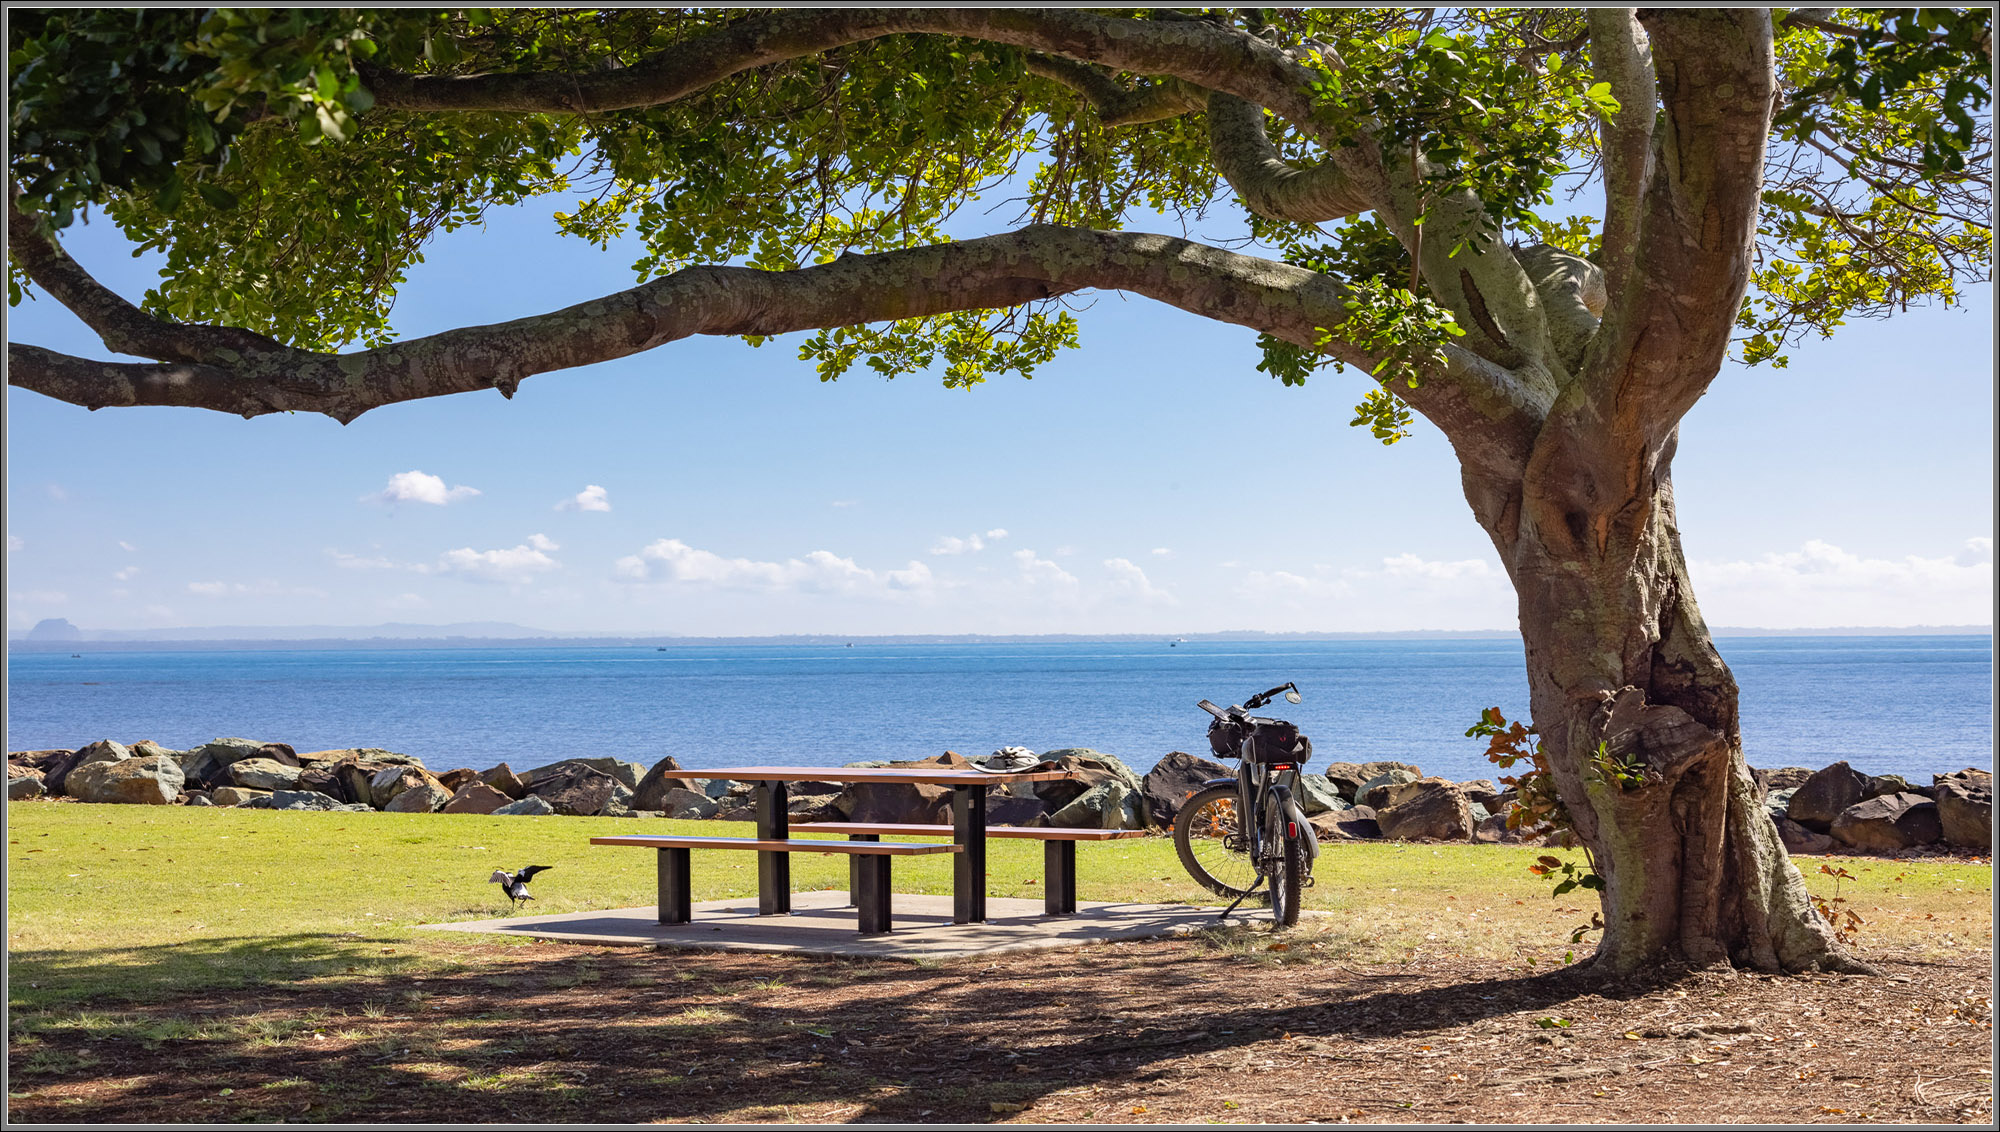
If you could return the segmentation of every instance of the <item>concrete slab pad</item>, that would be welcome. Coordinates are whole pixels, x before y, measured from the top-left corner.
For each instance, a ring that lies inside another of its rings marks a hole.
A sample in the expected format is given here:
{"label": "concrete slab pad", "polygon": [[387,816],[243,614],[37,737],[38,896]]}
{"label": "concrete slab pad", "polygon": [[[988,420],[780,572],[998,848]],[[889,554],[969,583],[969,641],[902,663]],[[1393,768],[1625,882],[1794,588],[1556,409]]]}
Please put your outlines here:
{"label": "concrete slab pad", "polygon": [[[542,939],[674,949],[765,951],[824,956],[900,959],[943,959],[1188,934],[1216,924],[1218,909],[1179,905],[1080,902],[1074,916],[1045,916],[1039,900],[988,897],[988,920],[981,924],[953,924],[953,901],[950,895],[895,894],[890,934],[860,936],[856,913],[843,890],[794,893],[791,915],[758,916],[756,896],[696,903],[691,924],[660,925],[655,906],[594,912],[562,913],[421,926],[425,930],[511,935]],[[1268,922],[1269,912],[1252,909],[1230,919]]]}

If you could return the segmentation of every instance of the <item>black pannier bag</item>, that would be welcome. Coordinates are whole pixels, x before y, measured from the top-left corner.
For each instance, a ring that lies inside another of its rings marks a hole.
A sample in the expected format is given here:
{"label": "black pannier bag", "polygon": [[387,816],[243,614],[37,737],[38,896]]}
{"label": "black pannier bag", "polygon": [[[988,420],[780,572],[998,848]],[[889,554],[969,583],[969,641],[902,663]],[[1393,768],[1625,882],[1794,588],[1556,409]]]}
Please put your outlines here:
{"label": "black pannier bag", "polygon": [[1280,720],[1251,717],[1253,759],[1260,764],[1285,763],[1302,765],[1310,759],[1310,742],[1300,734],[1295,724]]}
{"label": "black pannier bag", "polygon": [[[1294,763],[1303,765],[1311,759],[1311,746],[1309,740],[1299,733],[1295,725],[1287,721],[1249,716],[1249,730],[1252,737],[1253,760],[1259,763]],[[1216,720],[1209,726],[1208,735],[1212,752],[1219,757],[1240,758],[1246,728],[1244,724],[1231,721]]]}
{"label": "black pannier bag", "polygon": [[1241,724],[1219,720],[1212,721],[1208,729],[1208,736],[1212,752],[1220,758],[1240,758],[1244,729]]}

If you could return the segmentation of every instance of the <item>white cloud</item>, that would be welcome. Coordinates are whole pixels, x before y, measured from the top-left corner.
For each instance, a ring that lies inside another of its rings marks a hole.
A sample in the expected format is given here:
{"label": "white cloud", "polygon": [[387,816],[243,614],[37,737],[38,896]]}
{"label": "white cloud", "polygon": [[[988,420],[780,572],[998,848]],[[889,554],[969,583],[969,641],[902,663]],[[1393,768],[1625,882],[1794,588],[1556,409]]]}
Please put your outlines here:
{"label": "white cloud", "polygon": [[1012,554],[1019,568],[1022,578],[1031,584],[1050,584],[1067,588],[1078,586],[1078,579],[1051,560],[1040,558],[1033,549],[1021,549]]}
{"label": "white cloud", "polygon": [[121,540],[117,543],[119,547],[129,552],[136,552],[138,548],[128,541]]}
{"label": "white cloud", "polygon": [[251,583],[214,581],[188,583],[186,589],[190,593],[206,597],[291,597],[324,598],[329,596],[326,591],[314,587],[302,586],[288,586],[271,579],[261,579]]}
{"label": "white cloud", "polygon": [[1322,599],[1351,597],[1355,591],[1353,585],[1345,578],[1324,575],[1309,577],[1286,571],[1251,571],[1245,574],[1242,589],[1246,596],[1266,596],[1297,599],[1302,598]]}
{"label": "white cloud", "polygon": [[560,564],[548,555],[560,547],[539,533],[531,535],[524,543],[512,548],[476,551],[469,547],[446,551],[434,567],[422,568],[420,572],[454,575],[473,580],[506,584],[523,584],[537,576],[560,568]]}
{"label": "white cloud", "polygon": [[66,592],[49,590],[36,590],[32,591],[13,591],[9,593],[9,600],[16,603],[29,603],[47,605],[58,605],[67,603],[68,599]]}
{"label": "white cloud", "polygon": [[363,502],[381,502],[385,503],[414,502],[441,506],[465,498],[481,494],[478,489],[462,485],[447,488],[442,478],[416,470],[391,475],[384,490],[361,497]]}
{"label": "white cloud", "polygon": [[820,549],[782,562],[725,557],[689,545],[678,539],[661,539],[614,563],[614,571],[620,579],[642,583],[683,583],[733,589],[816,592],[917,591],[930,589],[935,580],[929,568],[920,561],[911,561],[905,570],[877,571],[861,567],[853,560]]}
{"label": "white cloud", "polygon": [[406,592],[381,602],[382,607],[393,610],[409,610],[424,609],[430,607],[430,602],[420,594]]}
{"label": "white cloud", "polygon": [[1937,557],[1865,558],[1821,540],[1810,540],[1795,551],[1764,554],[1753,560],[1690,563],[1691,579],[1707,620],[1712,624],[1776,628],[1985,624],[1993,619],[1993,570],[1991,538],[1969,538],[1958,552]]}
{"label": "white cloud", "polygon": [[70,492],[59,484],[51,483],[47,485],[47,491],[51,498],[59,502],[67,502],[71,497]]}
{"label": "white cloud", "polygon": [[1104,565],[1113,577],[1112,591],[1135,597],[1144,602],[1171,605],[1178,605],[1178,600],[1172,593],[1153,584],[1140,567],[1125,558],[1114,558],[1105,561]]}
{"label": "white cloud", "polygon": [[120,581],[129,581],[141,572],[140,568],[136,566],[130,566],[114,572],[113,579]]}
{"label": "white cloud", "polygon": [[1492,577],[1500,573],[1486,561],[1478,559],[1450,561],[1437,561],[1425,560],[1411,552],[1383,559],[1384,573],[1393,577],[1408,577],[1452,581],[1463,579],[1482,579]]}
{"label": "white cloud", "polygon": [[25,545],[24,541],[20,537],[9,533],[7,537],[6,547],[9,552],[17,551],[23,549]]}
{"label": "white cloud", "polygon": [[982,533],[973,533],[963,538],[951,536],[941,536],[936,544],[928,552],[933,555],[951,556],[977,552],[985,549],[988,541],[997,541],[1007,538],[1009,532],[1004,528],[995,528]]}
{"label": "white cloud", "polygon": [[385,557],[364,557],[329,548],[326,552],[334,561],[335,565],[343,569],[392,569],[398,565]]}
{"label": "white cloud", "polygon": [[1248,604],[1263,607],[1263,616],[1281,614],[1314,628],[1354,631],[1417,629],[1496,629],[1517,620],[1517,603],[1507,579],[1497,564],[1483,559],[1429,560],[1410,552],[1383,558],[1379,567],[1335,567],[1318,564],[1308,570],[1247,570],[1236,593]]}
{"label": "white cloud", "polygon": [[557,510],[572,510],[590,512],[609,512],[612,508],[608,501],[606,489],[599,485],[591,484],[571,498],[563,501],[557,505]]}
{"label": "white cloud", "polygon": [[1173,553],[1172,548],[1162,547],[1155,547],[1150,552],[1152,555],[1162,557],[1171,557]]}

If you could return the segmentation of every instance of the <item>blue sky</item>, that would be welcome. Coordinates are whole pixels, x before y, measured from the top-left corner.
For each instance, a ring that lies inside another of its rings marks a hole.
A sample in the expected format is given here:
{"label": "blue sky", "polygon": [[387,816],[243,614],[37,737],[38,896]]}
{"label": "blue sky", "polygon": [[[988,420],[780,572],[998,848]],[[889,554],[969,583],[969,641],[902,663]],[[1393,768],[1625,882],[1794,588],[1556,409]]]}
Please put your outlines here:
{"label": "blue sky", "polygon": [[[756,349],[725,339],[687,340],[636,358],[528,379],[510,403],[494,392],[377,409],[345,427],[315,416],[240,418],[178,408],[86,411],[18,390],[7,391],[7,626],[61,616],[86,629],[496,620],[561,631],[682,634],[1327,631],[1514,628],[1515,602],[1490,545],[1472,521],[1448,446],[1426,423],[1392,449],[1347,425],[1364,379],[1328,371],[1293,389],[1257,372],[1253,333],[1106,293],[1080,313],[1084,342],[1027,381],[1005,376],[963,392],[918,375],[887,382],[863,372],[823,385],[788,337]],[[1991,288],[1977,288],[1964,310],[1922,309],[1795,350],[1790,370],[1728,368],[1684,423],[1675,474],[1683,539],[1710,624],[1786,628],[1988,623],[1992,620],[1993,394]],[[404,335],[518,317],[632,285],[630,248],[601,251],[553,236],[546,202],[443,238],[402,291],[395,322]],[[158,272],[101,218],[66,239],[73,256],[135,300]],[[113,356],[52,300],[11,310],[8,337],[90,357]]]}

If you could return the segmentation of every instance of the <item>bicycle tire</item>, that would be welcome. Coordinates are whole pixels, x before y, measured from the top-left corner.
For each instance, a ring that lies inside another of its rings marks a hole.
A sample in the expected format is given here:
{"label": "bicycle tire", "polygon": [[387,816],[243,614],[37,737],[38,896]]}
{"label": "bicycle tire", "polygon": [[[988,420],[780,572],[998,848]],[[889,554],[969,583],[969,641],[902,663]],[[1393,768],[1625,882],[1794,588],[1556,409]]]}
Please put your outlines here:
{"label": "bicycle tire", "polygon": [[1195,881],[1210,892],[1233,900],[1243,896],[1257,881],[1256,869],[1247,852],[1225,848],[1224,837],[1240,836],[1240,815],[1236,787],[1229,785],[1208,788],[1191,795],[1177,813],[1174,824],[1174,842],[1179,859]]}
{"label": "bicycle tire", "polygon": [[1280,927],[1291,927],[1299,920],[1305,865],[1305,856],[1301,837],[1281,837],[1283,848],[1269,882],[1272,894],[1271,901],[1275,924]]}

